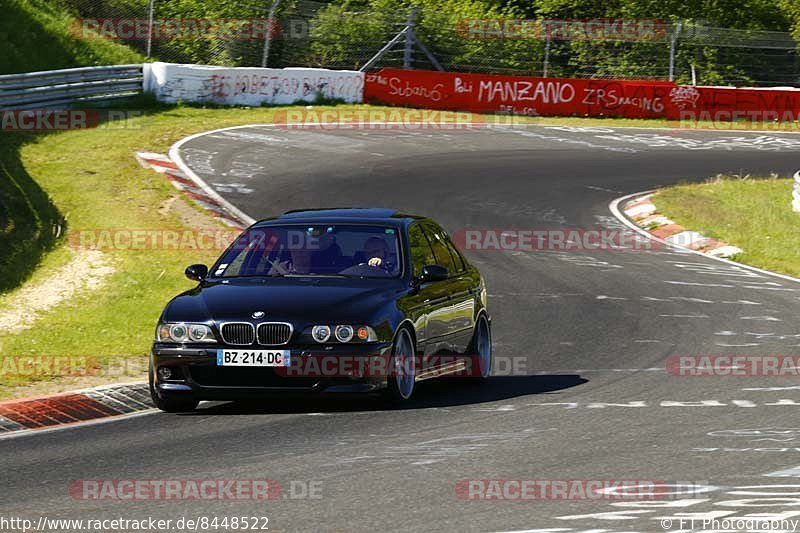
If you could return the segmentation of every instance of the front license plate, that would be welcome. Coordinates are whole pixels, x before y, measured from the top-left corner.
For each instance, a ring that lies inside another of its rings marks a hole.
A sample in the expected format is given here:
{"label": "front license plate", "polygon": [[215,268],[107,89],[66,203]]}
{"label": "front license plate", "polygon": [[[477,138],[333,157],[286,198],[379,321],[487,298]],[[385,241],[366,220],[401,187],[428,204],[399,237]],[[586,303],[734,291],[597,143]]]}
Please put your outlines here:
{"label": "front license plate", "polygon": [[217,349],[217,366],[224,366],[266,367],[286,367],[290,366],[290,350],[239,350]]}

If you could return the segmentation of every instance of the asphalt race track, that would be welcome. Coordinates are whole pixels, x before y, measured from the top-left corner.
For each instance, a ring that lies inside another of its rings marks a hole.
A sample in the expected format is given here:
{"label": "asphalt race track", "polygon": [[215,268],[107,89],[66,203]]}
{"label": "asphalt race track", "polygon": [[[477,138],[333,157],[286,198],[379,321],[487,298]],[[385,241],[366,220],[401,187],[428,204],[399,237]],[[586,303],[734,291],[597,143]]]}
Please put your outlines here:
{"label": "asphalt race track", "polygon": [[[74,518],[240,516],[268,516],[270,531],[338,531],[679,531],[679,518],[742,517],[753,513],[800,517],[800,382],[790,377],[676,377],[666,371],[667,358],[674,355],[786,355],[800,353],[800,284],[669,249],[641,251],[613,249],[598,251],[523,252],[471,251],[467,255],[481,268],[489,287],[496,359],[517,364],[517,371],[504,370],[483,388],[455,382],[425,383],[410,408],[390,411],[370,397],[272,400],[261,405],[211,404],[190,415],[153,414],[110,423],[0,441],[1,508],[6,515]],[[184,144],[180,153],[189,166],[235,205],[256,219],[299,207],[380,205],[434,217],[447,229],[507,229],[620,228],[608,207],[614,198],[687,179],[703,180],[720,172],[788,176],[800,166],[800,137],[792,134],[556,128],[456,131],[285,130],[256,126],[207,134]],[[71,497],[67,487],[78,477],[93,479],[267,479],[280,481],[285,496],[270,502],[87,501]],[[667,495],[653,502],[608,500],[468,501],[455,490],[460,481],[479,480],[656,480],[665,484],[691,484],[695,488],[680,500]],[[309,482],[320,497],[303,497]]]}

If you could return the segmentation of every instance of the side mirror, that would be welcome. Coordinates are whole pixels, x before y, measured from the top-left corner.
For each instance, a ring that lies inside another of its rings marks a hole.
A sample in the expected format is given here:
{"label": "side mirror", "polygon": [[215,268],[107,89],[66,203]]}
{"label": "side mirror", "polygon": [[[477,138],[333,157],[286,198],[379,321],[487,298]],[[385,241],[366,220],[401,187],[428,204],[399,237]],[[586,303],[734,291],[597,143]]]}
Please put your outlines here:
{"label": "side mirror", "polygon": [[185,276],[191,280],[199,281],[203,281],[207,277],[208,273],[208,266],[201,264],[196,264],[189,266],[185,270]]}
{"label": "side mirror", "polygon": [[449,272],[447,268],[439,265],[428,265],[423,268],[422,276],[421,274],[420,279],[421,282],[430,282],[441,281],[446,280],[449,276]]}

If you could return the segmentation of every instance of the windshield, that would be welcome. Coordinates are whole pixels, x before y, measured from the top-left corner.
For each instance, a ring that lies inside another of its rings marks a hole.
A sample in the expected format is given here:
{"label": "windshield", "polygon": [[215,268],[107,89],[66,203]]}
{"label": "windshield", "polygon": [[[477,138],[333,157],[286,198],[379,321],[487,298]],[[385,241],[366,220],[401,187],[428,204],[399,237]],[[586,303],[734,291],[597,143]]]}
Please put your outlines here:
{"label": "windshield", "polygon": [[293,225],[253,228],[242,233],[211,270],[211,276],[225,278],[259,276],[335,276],[358,277],[399,277],[401,268],[398,234],[397,228],[365,225]]}

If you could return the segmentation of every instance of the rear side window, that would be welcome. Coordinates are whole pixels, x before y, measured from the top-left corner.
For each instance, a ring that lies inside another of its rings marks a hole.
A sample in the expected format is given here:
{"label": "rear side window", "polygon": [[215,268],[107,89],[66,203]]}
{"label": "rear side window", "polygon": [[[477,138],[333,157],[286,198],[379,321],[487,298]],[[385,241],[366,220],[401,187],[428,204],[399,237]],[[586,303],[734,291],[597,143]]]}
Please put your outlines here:
{"label": "rear side window", "polygon": [[426,224],[424,227],[425,233],[429,240],[432,249],[435,256],[437,265],[445,267],[452,273],[459,271],[457,269],[450,252],[447,247],[445,240],[437,228],[430,224]]}
{"label": "rear side window", "polygon": [[424,266],[433,264],[437,264],[427,238],[424,234],[419,224],[412,224],[409,228],[408,233],[413,276],[416,277],[421,276]]}
{"label": "rear side window", "polygon": [[443,233],[445,244],[448,250],[451,254],[451,256],[456,267],[456,272],[463,272],[466,268],[463,256],[459,252],[453,243],[451,239],[447,235]]}

